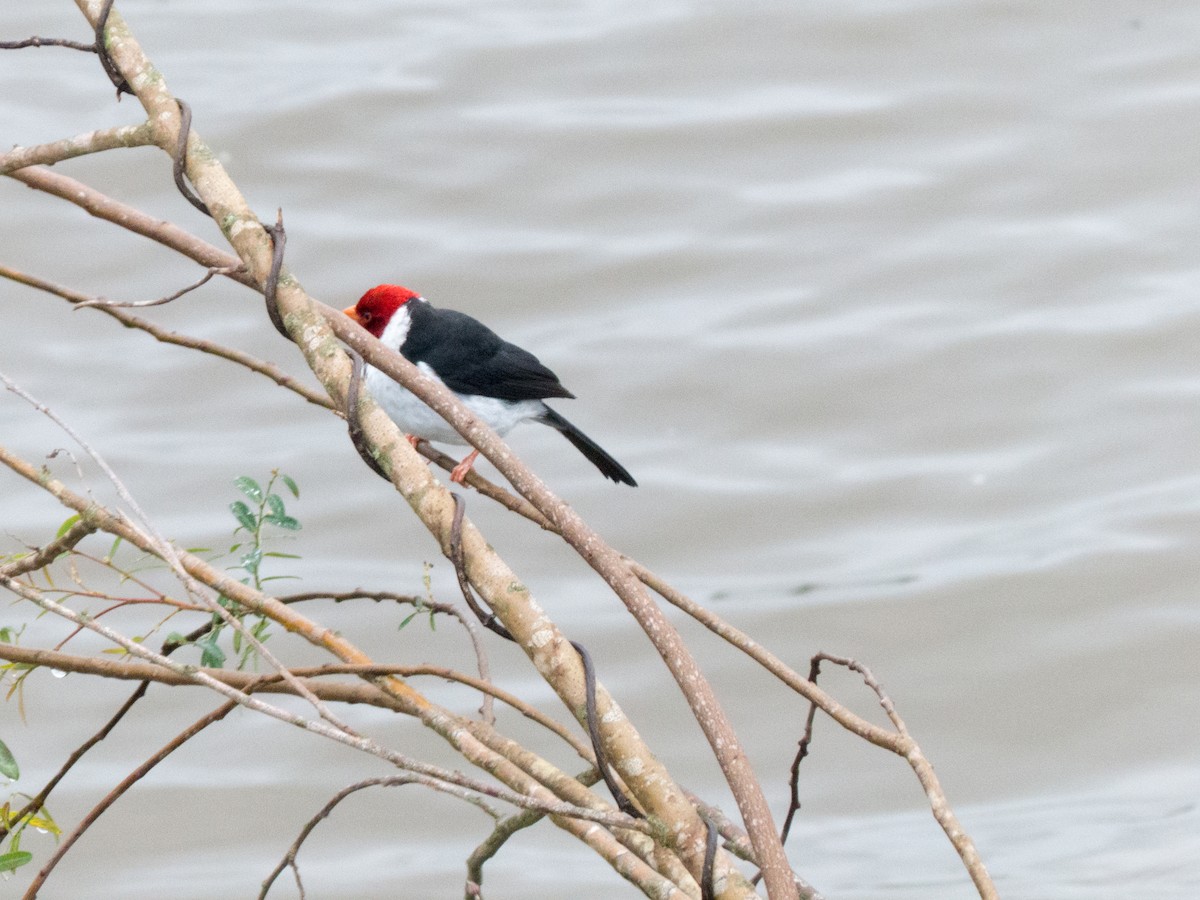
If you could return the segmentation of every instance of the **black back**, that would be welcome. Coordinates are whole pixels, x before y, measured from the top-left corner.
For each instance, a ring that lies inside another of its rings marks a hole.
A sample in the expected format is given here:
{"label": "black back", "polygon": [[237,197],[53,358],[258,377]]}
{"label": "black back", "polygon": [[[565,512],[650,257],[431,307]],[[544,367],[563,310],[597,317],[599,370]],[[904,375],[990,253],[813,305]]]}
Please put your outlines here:
{"label": "black back", "polygon": [[414,363],[427,363],[451,390],[461,394],[478,395],[512,401],[574,396],[562,386],[557,376],[530,353],[504,340],[476,319],[457,311],[436,309],[427,302],[416,300],[408,304],[411,320],[410,330],[401,350],[402,355]]}

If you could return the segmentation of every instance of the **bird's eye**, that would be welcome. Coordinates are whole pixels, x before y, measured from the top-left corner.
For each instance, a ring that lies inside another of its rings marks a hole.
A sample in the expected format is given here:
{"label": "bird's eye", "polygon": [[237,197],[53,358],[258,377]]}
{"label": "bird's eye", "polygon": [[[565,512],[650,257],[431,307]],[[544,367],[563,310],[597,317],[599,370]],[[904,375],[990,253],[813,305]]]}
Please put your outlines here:
{"label": "bird's eye", "polygon": [[363,311],[360,315],[361,320],[365,322],[372,320],[373,315],[370,311]]}

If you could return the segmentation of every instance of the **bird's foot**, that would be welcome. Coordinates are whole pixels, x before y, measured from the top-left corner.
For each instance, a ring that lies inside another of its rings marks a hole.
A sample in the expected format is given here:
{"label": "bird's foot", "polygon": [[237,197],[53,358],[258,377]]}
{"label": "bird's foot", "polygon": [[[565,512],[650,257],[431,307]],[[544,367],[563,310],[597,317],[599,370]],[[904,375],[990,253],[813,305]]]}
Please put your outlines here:
{"label": "bird's foot", "polygon": [[463,484],[467,475],[472,468],[475,461],[479,454],[479,450],[474,450],[451,470],[450,480],[455,483]]}

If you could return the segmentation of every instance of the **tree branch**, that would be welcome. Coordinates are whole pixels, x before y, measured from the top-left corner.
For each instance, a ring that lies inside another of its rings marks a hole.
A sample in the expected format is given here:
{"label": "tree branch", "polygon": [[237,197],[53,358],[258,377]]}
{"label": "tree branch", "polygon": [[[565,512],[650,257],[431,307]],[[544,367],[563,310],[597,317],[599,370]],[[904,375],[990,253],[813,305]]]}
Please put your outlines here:
{"label": "tree branch", "polygon": [[49,875],[63,857],[90,826],[117,800],[159,763],[185,742],[210,725],[223,718],[238,705],[231,701],[223,704],[212,712],[201,718],[179,734],[132,772],[115,787],[85,816],[71,833],[59,844],[54,853],[40,871],[25,893],[26,900],[34,900]]}
{"label": "tree branch", "polygon": [[[297,394],[310,403],[323,407],[341,415],[327,396],[303,384],[272,363],[264,361],[245,353],[208,340],[193,337],[169,330],[155,323],[127,312],[122,308],[98,301],[98,299],[0,264],[0,276],[65,299],[77,308],[84,306],[97,309],[127,327],[142,330],[161,342],[196,350],[237,364],[265,376],[281,386]],[[211,270],[233,277],[228,268]],[[236,263],[236,257],[229,257]]]}
{"label": "tree branch", "polygon": [[77,180],[43,167],[28,167],[8,173],[10,177],[30,187],[72,202],[93,216],[111,222],[188,256],[206,267],[231,269],[227,277],[258,291],[260,282],[247,272],[240,268],[241,262],[238,257],[216,247],[173,224],[151,216],[113,199]]}
{"label": "tree branch", "polygon": [[49,165],[79,156],[121,148],[141,147],[154,144],[154,132],[149,122],[143,122],[136,125],[128,125],[99,130],[49,143],[30,147],[16,147],[0,155],[0,175],[6,175],[30,166]]}

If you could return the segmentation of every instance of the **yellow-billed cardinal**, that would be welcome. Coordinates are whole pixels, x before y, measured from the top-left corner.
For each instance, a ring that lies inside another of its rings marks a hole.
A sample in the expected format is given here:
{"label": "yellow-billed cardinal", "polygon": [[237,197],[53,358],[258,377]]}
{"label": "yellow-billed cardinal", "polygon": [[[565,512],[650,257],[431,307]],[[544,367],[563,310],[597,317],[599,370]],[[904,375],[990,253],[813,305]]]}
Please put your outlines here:
{"label": "yellow-billed cardinal", "polygon": [[[356,305],[343,311],[386,345],[450,388],[470,410],[501,436],[523,421],[539,422],[558,430],[609,479],[636,487],[635,481],[623,466],[575,426],[545,404],[543,398],[574,398],[554,374],[530,353],[504,340],[476,319],[459,312],[435,308],[415,292],[397,285],[379,285],[366,292]],[[401,385],[373,367],[367,367],[366,388],[394,422],[413,439],[459,444],[467,443],[444,419]],[[475,449],[452,470],[451,481],[462,483],[479,453]]]}

